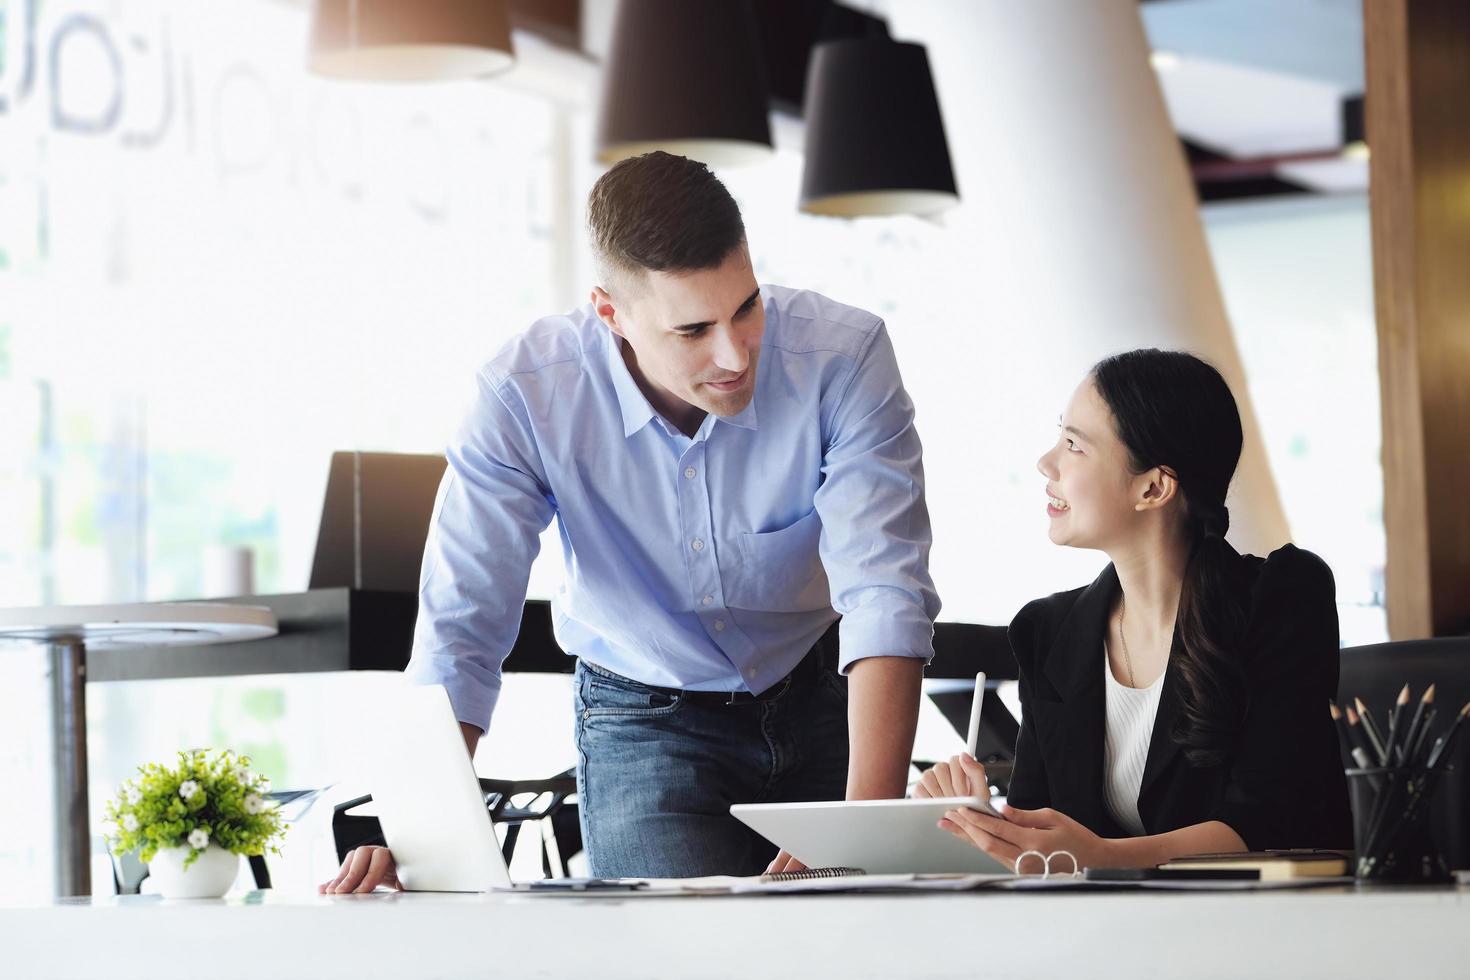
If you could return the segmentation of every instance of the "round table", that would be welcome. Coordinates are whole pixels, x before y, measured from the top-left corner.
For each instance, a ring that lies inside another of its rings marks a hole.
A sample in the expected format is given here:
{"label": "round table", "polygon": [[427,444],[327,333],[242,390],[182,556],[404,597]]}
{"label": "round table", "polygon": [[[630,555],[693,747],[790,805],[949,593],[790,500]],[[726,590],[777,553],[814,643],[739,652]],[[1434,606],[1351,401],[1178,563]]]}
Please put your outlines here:
{"label": "round table", "polygon": [[40,643],[50,647],[53,742],[53,774],[55,779],[56,877],[59,896],[90,895],[90,848],[85,691],[87,650],[200,645],[249,640],[276,635],[278,622],[269,608],[234,604],[189,602],[78,606],[61,606],[0,609],[0,641]]}

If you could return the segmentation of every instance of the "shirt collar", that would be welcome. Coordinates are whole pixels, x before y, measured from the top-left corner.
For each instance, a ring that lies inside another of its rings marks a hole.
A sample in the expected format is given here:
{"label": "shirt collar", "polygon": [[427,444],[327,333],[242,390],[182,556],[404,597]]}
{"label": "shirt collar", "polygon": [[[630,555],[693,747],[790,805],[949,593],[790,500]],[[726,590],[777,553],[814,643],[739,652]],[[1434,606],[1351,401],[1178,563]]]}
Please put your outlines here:
{"label": "shirt collar", "polygon": [[621,354],[622,339],[610,331],[608,348],[609,368],[624,424],[625,437],[630,437],[649,423],[657,414],[632,377]]}
{"label": "shirt collar", "polygon": [[[757,430],[756,398],[753,396],[747,406],[738,413],[731,416],[718,418],[719,422],[728,424],[753,431]],[[758,364],[756,383],[758,392],[760,371]]]}
{"label": "shirt collar", "polygon": [[[633,378],[621,354],[622,339],[609,331],[608,357],[610,373],[623,420],[625,439],[639,431],[658,415]],[[756,400],[753,396],[751,402],[740,412],[728,417],[717,417],[716,421],[753,431],[758,430]],[[758,364],[756,382],[759,387],[760,368]]]}

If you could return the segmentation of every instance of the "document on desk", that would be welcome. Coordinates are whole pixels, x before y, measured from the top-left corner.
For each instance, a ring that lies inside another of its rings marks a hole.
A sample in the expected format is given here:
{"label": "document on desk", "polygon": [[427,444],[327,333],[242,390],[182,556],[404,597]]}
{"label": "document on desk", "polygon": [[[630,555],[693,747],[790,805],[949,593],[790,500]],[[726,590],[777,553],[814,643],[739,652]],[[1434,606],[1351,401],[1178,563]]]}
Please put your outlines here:
{"label": "document on desk", "polygon": [[822,877],[784,877],[774,880],[772,876],[715,876],[688,878],[625,879],[603,882],[583,883],[567,880],[566,886],[543,881],[528,889],[515,889],[523,894],[587,897],[650,897],[858,892],[903,892],[968,891],[1011,880],[1013,876],[1002,874],[865,874],[856,873]]}
{"label": "document on desk", "polygon": [[908,892],[967,891],[1011,881],[1015,876],[1006,874],[964,873],[942,874],[937,873],[909,874],[858,874],[828,877],[796,878],[772,881],[762,880],[765,876],[735,879],[730,889],[730,894],[755,894],[825,892]]}
{"label": "document on desk", "polygon": [[752,895],[762,894],[958,892],[991,890],[1013,892],[1094,891],[1143,891],[1236,892],[1309,888],[1348,884],[1352,879],[1340,877],[1275,880],[1238,880],[1166,879],[1111,881],[1054,876],[1050,877],[997,874],[959,873],[951,874],[848,874],[825,877],[797,877],[772,880],[770,876],[714,876],[693,878],[629,879],[584,883],[567,880],[565,885],[539,881],[536,887],[515,889],[521,894],[609,898]]}

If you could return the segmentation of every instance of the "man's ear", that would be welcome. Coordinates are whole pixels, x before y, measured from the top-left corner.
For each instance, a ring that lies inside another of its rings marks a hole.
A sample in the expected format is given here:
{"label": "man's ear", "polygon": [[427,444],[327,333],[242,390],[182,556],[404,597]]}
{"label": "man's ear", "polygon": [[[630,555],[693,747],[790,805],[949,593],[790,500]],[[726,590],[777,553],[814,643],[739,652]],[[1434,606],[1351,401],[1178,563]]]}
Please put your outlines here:
{"label": "man's ear", "polygon": [[612,296],[602,286],[594,286],[591,292],[590,299],[596,313],[612,333],[626,339],[626,336],[619,322],[618,311]]}
{"label": "man's ear", "polygon": [[1159,466],[1149,470],[1139,476],[1140,486],[1139,498],[1135,505],[1135,511],[1160,510],[1167,506],[1179,494],[1179,485],[1177,474],[1167,466]]}

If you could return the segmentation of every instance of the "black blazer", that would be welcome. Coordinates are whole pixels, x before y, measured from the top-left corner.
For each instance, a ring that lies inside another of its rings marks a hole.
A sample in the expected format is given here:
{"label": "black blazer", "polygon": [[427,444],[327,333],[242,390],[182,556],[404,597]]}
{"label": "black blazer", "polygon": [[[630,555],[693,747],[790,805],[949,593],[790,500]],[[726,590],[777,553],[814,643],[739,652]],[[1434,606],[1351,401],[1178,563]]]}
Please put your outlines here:
{"label": "black blazer", "polygon": [[[1224,765],[1193,767],[1169,734],[1181,706],[1177,662],[1185,654],[1176,628],[1140,789],[1139,812],[1146,834],[1156,834],[1215,819],[1226,823],[1254,850],[1293,847],[1351,848],[1353,843],[1346,783],[1328,702],[1337,695],[1340,644],[1332,571],[1313,554],[1288,545],[1263,558],[1231,552],[1230,579],[1248,614],[1242,647],[1249,702],[1243,726]],[[1021,809],[1053,807],[1104,837],[1128,836],[1109,815],[1104,796],[1105,696],[1104,634],[1120,585],[1111,564],[1090,586],[1037,600],[1024,607],[1010,625],[1009,638],[1019,666],[1022,721],[1007,802]]]}

